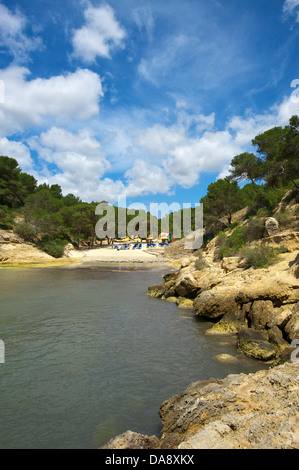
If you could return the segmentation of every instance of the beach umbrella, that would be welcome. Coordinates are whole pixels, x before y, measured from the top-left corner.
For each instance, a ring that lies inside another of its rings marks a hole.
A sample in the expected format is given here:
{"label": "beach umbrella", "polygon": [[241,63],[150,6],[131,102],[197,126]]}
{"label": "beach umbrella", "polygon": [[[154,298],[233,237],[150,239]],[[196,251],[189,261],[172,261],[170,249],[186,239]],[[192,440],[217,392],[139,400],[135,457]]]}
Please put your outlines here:
{"label": "beach umbrella", "polygon": [[169,238],[169,233],[163,232],[161,234],[160,232],[159,238],[162,242],[165,241],[167,241]]}

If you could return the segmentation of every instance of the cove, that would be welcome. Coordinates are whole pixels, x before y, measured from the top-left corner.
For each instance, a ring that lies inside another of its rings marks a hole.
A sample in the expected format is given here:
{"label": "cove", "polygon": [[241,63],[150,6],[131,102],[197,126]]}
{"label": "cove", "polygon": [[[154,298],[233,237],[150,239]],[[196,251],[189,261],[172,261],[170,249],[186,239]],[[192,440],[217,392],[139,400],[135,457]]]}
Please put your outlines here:
{"label": "cove", "polygon": [[[174,304],[147,296],[147,286],[161,282],[161,276],[170,270],[164,266],[139,267],[105,266],[79,267],[0,269],[0,338],[5,342],[5,364],[0,364],[0,413],[1,417],[0,448],[98,448],[111,438],[129,429],[148,435],[159,434],[161,427],[158,410],[163,401],[184,390],[191,382],[212,377],[223,378],[231,373],[253,372],[267,366],[237,353],[233,337],[207,337],[204,333],[212,323],[198,320],[192,310],[181,310]],[[219,354],[234,354],[239,361],[230,364],[220,363],[214,357]]]}

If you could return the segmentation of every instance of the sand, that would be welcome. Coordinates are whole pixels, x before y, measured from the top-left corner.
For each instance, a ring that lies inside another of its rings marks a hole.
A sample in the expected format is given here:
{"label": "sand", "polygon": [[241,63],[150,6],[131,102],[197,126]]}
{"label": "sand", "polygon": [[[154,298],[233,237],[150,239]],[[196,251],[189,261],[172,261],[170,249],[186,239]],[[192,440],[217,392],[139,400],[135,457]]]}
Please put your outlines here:
{"label": "sand", "polygon": [[74,251],[70,252],[70,257],[80,260],[80,264],[85,263],[92,263],[96,262],[111,263],[161,263],[164,261],[162,260],[164,248],[158,248],[158,247],[151,249],[151,253],[148,252],[146,247],[144,246],[140,249],[135,249],[121,250],[113,249],[112,246],[105,247],[83,250],[79,251]]}

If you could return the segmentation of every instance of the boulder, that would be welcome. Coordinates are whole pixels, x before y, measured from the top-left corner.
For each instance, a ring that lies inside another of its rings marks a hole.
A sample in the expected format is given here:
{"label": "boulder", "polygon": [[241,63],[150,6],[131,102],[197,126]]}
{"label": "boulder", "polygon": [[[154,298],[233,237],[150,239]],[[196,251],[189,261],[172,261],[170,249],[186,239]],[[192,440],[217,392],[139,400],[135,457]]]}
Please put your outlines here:
{"label": "boulder", "polygon": [[192,274],[187,274],[176,286],[176,292],[178,296],[185,297],[195,297],[197,293],[198,287],[197,283]]}
{"label": "boulder", "polygon": [[270,344],[268,340],[268,336],[266,332],[249,328],[241,328],[238,333],[238,340],[237,344],[239,349],[247,355],[254,358],[259,360],[266,361],[270,360],[276,357],[277,352],[273,345]]}
{"label": "boulder", "polygon": [[161,298],[174,284],[174,279],[163,284],[152,285],[148,287],[148,295],[153,296],[151,297]]}
{"label": "boulder", "polygon": [[194,256],[189,256],[191,257],[184,257],[181,261],[181,268],[184,268],[190,265],[190,264],[195,262],[198,258]]}
{"label": "boulder", "polygon": [[126,432],[112,439],[106,444],[99,449],[154,449],[158,445],[159,439],[155,436],[149,436],[130,431],[126,431]]}
{"label": "boulder", "polygon": [[242,328],[248,328],[248,323],[246,317],[246,313],[243,308],[242,310],[235,309],[225,314],[222,319],[218,322],[211,328],[206,331],[206,334],[211,335],[232,334],[236,334]]}
{"label": "boulder", "polygon": [[290,318],[285,327],[284,330],[287,335],[288,339],[290,342],[294,340],[299,338],[299,311],[298,306],[299,308],[299,302],[296,307],[296,310]]}
{"label": "boulder", "polygon": [[276,326],[275,326],[271,328],[271,329],[267,331],[268,335],[269,341],[278,351],[279,352],[286,348],[290,346],[288,342],[283,339],[283,335],[281,330]]}
{"label": "boulder", "polygon": [[171,289],[166,290],[163,295],[162,298],[162,299],[166,299],[170,297],[176,297],[176,288],[173,284],[173,286],[169,288]]}
{"label": "boulder", "polygon": [[278,221],[274,218],[272,217],[268,217],[265,222],[265,228],[268,235],[269,236],[275,235],[279,230],[279,225]]}
{"label": "boulder", "polygon": [[193,300],[182,297],[178,297],[177,300],[177,304],[179,308],[186,309],[193,309]]}
{"label": "boulder", "polygon": [[282,307],[278,308],[274,308],[269,312],[266,326],[269,328],[276,326],[282,329],[284,329],[284,328],[286,324],[290,319],[293,314],[292,307],[289,305],[283,305]]}
{"label": "boulder", "polygon": [[241,261],[239,257],[224,257],[222,260],[221,265],[222,269],[227,273],[228,272],[234,271],[236,269],[240,268],[240,261]]}
{"label": "boulder", "polygon": [[238,312],[238,307],[235,301],[235,297],[237,290],[231,287],[225,285],[223,286],[217,286],[207,291],[202,292],[194,301],[194,308],[198,316],[205,317],[212,319],[222,318],[226,313],[237,314]]}
{"label": "boulder", "polygon": [[291,271],[295,278],[298,279],[299,279],[299,253],[298,253],[295,259],[295,260],[290,263]]}
{"label": "boulder", "polygon": [[219,354],[215,356],[214,355],[214,359],[219,362],[226,363],[236,363],[238,362],[238,358],[235,356],[229,355],[231,354],[221,353],[223,354]]}
{"label": "boulder", "polygon": [[265,280],[264,279],[262,283],[259,279],[246,286],[240,291],[236,294],[236,303],[243,304],[260,300],[269,300],[273,303],[274,307],[281,307],[282,304],[287,303],[289,299],[294,297],[293,286],[289,284],[284,282],[280,282],[272,280]]}
{"label": "boulder", "polygon": [[269,300],[260,300],[253,302],[253,303],[248,315],[249,326],[255,329],[264,329],[266,326],[270,318],[270,316],[274,309],[272,302]]}
{"label": "boulder", "polygon": [[167,282],[173,280],[175,280],[177,276],[177,272],[172,272],[168,273],[162,276],[162,277],[166,283]]}

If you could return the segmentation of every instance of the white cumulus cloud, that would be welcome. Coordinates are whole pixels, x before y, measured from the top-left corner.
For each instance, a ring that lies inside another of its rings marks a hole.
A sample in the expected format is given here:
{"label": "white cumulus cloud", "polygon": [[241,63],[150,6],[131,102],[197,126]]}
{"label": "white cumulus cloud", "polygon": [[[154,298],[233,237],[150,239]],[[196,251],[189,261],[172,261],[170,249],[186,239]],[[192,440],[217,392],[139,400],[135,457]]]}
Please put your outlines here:
{"label": "white cumulus cloud", "polygon": [[76,72],[58,76],[51,77],[47,79],[38,78],[30,80],[30,71],[26,68],[12,65],[5,69],[0,71],[0,78],[3,82],[5,86],[5,91],[4,102],[0,106],[0,134],[5,135],[9,135],[27,128],[31,126],[41,125],[45,122],[46,118],[51,118],[58,121],[75,120],[83,121],[92,117],[99,112],[99,101],[103,94],[101,80],[97,74],[87,69],[78,69]]}
{"label": "white cumulus cloud", "polygon": [[107,5],[99,7],[88,6],[84,13],[85,23],[81,28],[74,31],[72,40],[74,51],[74,56],[86,63],[92,63],[98,57],[110,58],[111,52],[114,48],[123,46],[123,42],[126,36],[126,30],[119,24],[111,7]]}
{"label": "white cumulus cloud", "polygon": [[0,156],[8,156],[17,160],[21,169],[24,171],[32,169],[33,162],[32,161],[30,151],[28,147],[24,143],[15,141],[11,141],[4,137],[0,138]]}

